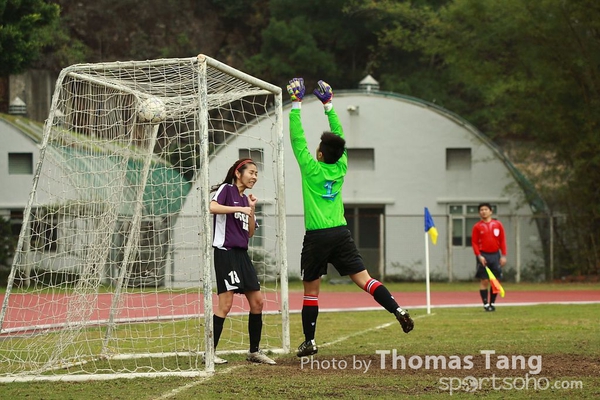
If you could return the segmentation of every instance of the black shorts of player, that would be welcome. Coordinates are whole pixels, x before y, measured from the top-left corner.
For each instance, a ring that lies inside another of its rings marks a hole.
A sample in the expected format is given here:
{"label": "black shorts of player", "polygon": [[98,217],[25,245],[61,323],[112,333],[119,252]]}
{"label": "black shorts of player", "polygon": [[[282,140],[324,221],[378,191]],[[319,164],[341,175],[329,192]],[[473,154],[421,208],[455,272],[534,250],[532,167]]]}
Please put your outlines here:
{"label": "black shorts of player", "polygon": [[243,293],[260,290],[260,283],[258,279],[256,271],[249,257],[247,250],[236,248],[225,250],[214,248],[214,259],[215,273],[217,285],[217,293],[219,294],[230,291],[237,293]]}
{"label": "black shorts of player", "polygon": [[310,282],[315,280],[327,274],[327,267],[329,262],[334,266],[341,276],[351,275],[365,270],[364,262],[348,229],[346,226],[337,227],[317,230],[306,231],[304,238],[301,256],[301,271],[303,281]]}
{"label": "black shorts of player", "polygon": [[[481,252],[481,255],[485,258],[487,265],[490,269],[496,278],[500,280],[502,279],[502,269],[500,265],[500,260],[501,256],[500,252],[490,253]],[[478,257],[476,257],[477,261],[476,269],[476,273],[475,277],[479,279],[488,279],[489,277],[485,268],[481,263]]]}

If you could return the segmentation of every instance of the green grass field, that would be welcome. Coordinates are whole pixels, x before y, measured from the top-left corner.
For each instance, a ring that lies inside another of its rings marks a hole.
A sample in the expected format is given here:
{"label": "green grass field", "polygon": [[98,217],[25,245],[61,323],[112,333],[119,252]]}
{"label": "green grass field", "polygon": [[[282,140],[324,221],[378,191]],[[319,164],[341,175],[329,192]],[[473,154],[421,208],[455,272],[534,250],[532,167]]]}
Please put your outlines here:
{"label": "green grass field", "polygon": [[[485,313],[479,308],[437,309],[429,316],[425,310],[414,310],[415,330],[407,335],[402,332],[397,322],[385,311],[321,313],[318,320],[317,339],[320,349],[317,356],[301,360],[293,355],[273,355],[279,365],[273,366],[247,364],[243,355],[228,355],[229,364],[216,367],[215,375],[208,378],[152,378],[83,382],[36,382],[0,384],[0,399],[203,399],[207,398],[322,399],[334,397],[347,399],[420,397],[427,398],[483,396],[487,398],[598,398],[600,394],[600,304],[587,305],[544,305],[517,307],[499,307],[495,313]],[[525,290],[598,289],[598,285],[546,285],[511,285],[511,290]],[[302,341],[300,314],[291,314],[292,346]],[[433,284],[432,291],[473,290],[472,284]],[[392,291],[417,291],[420,286],[413,284],[389,284]],[[351,289],[344,285],[327,285],[324,290]]]}

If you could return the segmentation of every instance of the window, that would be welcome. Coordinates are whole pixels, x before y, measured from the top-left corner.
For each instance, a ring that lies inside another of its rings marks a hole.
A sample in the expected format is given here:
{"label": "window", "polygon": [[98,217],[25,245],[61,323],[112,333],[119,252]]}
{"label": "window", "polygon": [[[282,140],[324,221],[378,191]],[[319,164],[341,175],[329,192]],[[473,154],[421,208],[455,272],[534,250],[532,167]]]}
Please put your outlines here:
{"label": "window", "polygon": [[349,167],[353,170],[375,170],[374,152],[374,148],[348,148],[347,150]]}
{"label": "window", "polygon": [[466,171],[471,170],[471,148],[446,148],[446,171]]}
{"label": "window", "polygon": [[452,220],[452,246],[463,246],[464,236],[464,222],[463,218],[459,218],[453,217]]}
{"label": "window", "polygon": [[11,175],[33,175],[33,153],[8,153],[8,173]]}
{"label": "window", "polygon": [[239,149],[239,159],[246,158],[250,158],[256,163],[258,171],[264,171],[264,153],[263,149],[254,148],[252,149],[244,148],[246,149]]}
{"label": "window", "polygon": [[461,217],[453,216],[452,221],[452,246],[462,246],[469,247],[471,246],[472,230],[473,226],[479,221],[479,218]]}
{"label": "window", "polygon": [[463,206],[461,205],[450,205],[449,208],[449,214],[453,215],[456,214],[462,215],[463,213]]}

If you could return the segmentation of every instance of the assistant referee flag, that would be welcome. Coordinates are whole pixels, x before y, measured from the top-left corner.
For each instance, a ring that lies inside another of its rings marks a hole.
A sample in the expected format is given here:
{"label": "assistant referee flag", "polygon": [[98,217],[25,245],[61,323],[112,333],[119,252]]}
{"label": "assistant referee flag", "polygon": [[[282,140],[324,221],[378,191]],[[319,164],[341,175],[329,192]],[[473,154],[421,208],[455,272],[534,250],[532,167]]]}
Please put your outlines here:
{"label": "assistant referee flag", "polygon": [[491,270],[486,265],[486,271],[488,275],[490,283],[492,288],[492,292],[496,294],[499,293],[503,298],[505,295],[505,291],[499,281],[495,276]]}

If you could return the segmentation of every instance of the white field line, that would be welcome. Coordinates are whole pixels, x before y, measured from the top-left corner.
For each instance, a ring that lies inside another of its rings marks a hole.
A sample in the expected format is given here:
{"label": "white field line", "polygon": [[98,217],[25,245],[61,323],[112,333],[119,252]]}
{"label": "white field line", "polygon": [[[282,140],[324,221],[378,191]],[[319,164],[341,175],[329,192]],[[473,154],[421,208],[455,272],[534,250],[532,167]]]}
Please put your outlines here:
{"label": "white field line", "polygon": [[[596,304],[600,304],[600,301],[593,300],[589,301],[559,301],[527,302],[506,302],[496,303],[496,306],[508,307],[511,306],[524,306],[547,305],[577,305]],[[370,307],[340,308],[320,308],[318,313],[327,312],[348,312],[371,311],[377,311],[382,310],[381,306],[374,306]],[[462,304],[454,304],[432,305],[429,307],[432,309],[457,308],[478,308],[484,305],[480,302],[476,303]],[[402,307],[408,310],[419,309],[426,309],[427,305],[413,305]],[[301,313],[301,310],[290,310],[290,314]]]}
{"label": "white field line", "polygon": [[[193,381],[185,385],[175,388],[164,394],[156,398],[156,400],[164,400],[172,398],[185,391],[203,383],[209,380],[217,374],[215,371],[215,374],[210,376],[203,377],[199,379]],[[237,369],[238,369],[245,365],[239,365],[237,366],[233,366],[219,371],[219,374],[226,374],[232,372]]]}
{"label": "white field line", "polygon": [[[394,320],[393,322],[386,323],[381,325],[358,332],[353,333],[349,335],[342,337],[330,342],[327,342],[323,344],[319,344],[319,347],[327,347],[341,342],[349,339],[353,337],[362,335],[369,332],[377,330],[386,328],[393,325],[397,325],[400,326],[398,321]],[[412,318],[414,320],[420,319],[426,317],[436,315],[432,313],[433,314],[426,314],[417,316]]]}

